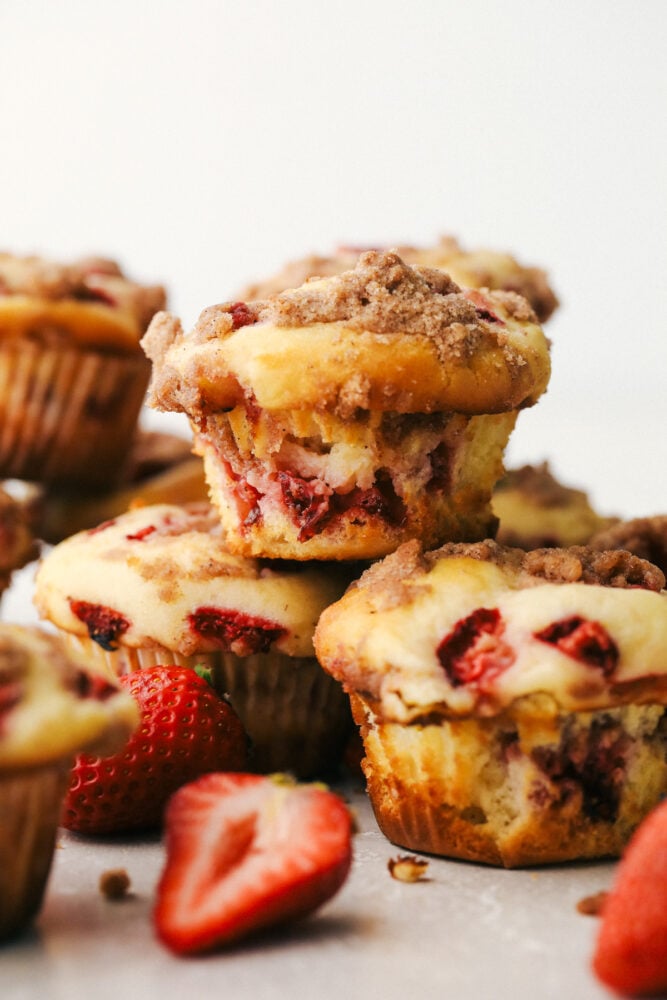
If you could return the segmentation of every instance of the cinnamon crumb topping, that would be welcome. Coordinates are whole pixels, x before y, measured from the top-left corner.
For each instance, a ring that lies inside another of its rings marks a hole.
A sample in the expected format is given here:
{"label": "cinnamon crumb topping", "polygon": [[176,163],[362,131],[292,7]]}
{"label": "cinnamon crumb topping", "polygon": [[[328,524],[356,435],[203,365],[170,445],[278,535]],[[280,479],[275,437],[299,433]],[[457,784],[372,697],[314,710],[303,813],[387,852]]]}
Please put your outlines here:
{"label": "cinnamon crumb topping", "polygon": [[[658,567],[623,550],[599,551],[587,546],[574,546],[567,548],[543,548],[530,551],[498,545],[493,539],[472,543],[448,543],[433,551],[423,553],[417,540],[406,543],[395,552],[366,571],[359,581],[368,591],[384,595],[385,606],[390,607],[404,602],[407,593],[406,586],[413,578],[427,572],[443,558],[464,557],[493,563],[517,576],[519,586],[526,587],[545,582],[560,584],[577,582],[615,587],[639,587],[655,591],[663,590],[666,578]],[[409,592],[413,596],[416,590],[411,585]]]}
{"label": "cinnamon crumb topping", "polygon": [[643,559],[647,560],[659,567],[663,572],[667,574],[667,515],[657,515],[650,517],[643,517],[620,522],[594,535],[590,540],[589,545],[596,549],[624,549]]}

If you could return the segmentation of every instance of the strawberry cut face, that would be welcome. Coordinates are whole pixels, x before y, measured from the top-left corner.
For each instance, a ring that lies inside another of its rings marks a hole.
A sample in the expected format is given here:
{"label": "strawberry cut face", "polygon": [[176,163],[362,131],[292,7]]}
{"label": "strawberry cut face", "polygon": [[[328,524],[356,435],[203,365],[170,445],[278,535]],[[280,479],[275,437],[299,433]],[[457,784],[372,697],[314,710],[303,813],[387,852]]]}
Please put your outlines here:
{"label": "strawberry cut face", "polygon": [[327,901],[345,882],[351,863],[351,819],[348,809],[335,794],[317,785],[297,785],[258,775],[214,773],[184,787],[172,797],[166,815],[167,861],[158,887],[155,926],[162,941],[178,955],[195,954],[226,946],[260,929],[306,916]]}
{"label": "strawberry cut face", "polygon": [[277,623],[261,617],[249,615],[233,609],[223,609],[210,606],[202,606],[188,616],[190,628],[200,636],[213,642],[217,647],[241,656],[268,652],[274,642],[287,634],[287,630]]}
{"label": "strawberry cut face", "polygon": [[612,675],[619,661],[618,647],[605,628],[600,622],[588,620],[578,616],[572,616],[553,623],[535,634],[535,638],[550,645],[554,645],[563,653],[584,664],[600,669],[605,677]]}
{"label": "strawberry cut face", "polygon": [[90,638],[107,651],[114,651],[117,647],[117,640],[130,626],[130,622],[119,612],[105,606],[84,601],[70,599],[69,604],[73,614],[86,625]]}
{"label": "strawberry cut face", "polygon": [[456,687],[466,684],[484,688],[500,673],[512,665],[515,658],[514,651],[503,638],[505,627],[498,608],[477,608],[466,617],[458,621],[437,647],[436,654],[451,684]]}

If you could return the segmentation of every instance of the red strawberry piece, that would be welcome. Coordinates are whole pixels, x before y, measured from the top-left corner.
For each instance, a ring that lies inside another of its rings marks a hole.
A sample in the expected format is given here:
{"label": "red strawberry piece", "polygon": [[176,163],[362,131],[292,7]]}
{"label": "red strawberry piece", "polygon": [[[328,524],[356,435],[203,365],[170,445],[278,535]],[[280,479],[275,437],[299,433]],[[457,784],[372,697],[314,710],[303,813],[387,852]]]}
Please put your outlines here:
{"label": "red strawberry piece", "polygon": [[129,628],[130,623],[121,613],[102,605],[79,600],[69,599],[70,609],[75,616],[86,625],[90,638],[107,651],[114,651],[117,647],[116,639]]}
{"label": "red strawberry piece", "polygon": [[594,971],[603,983],[620,993],[635,996],[667,993],[667,800],[654,809],[635,832],[619,865],[613,887],[605,902],[593,963]]}
{"label": "red strawberry piece", "polygon": [[499,673],[511,665],[515,657],[513,650],[503,639],[504,623],[497,608],[478,608],[465,618],[459,620],[448,634],[441,641],[436,651],[439,660],[452,685],[456,687],[465,684],[479,684],[483,681],[489,681]]}
{"label": "red strawberry piece", "polygon": [[74,832],[98,834],[157,828],[161,823],[166,802],[174,791],[203,774],[222,769],[233,771],[247,767],[245,731],[235,712],[194,669],[177,666],[154,666],[120,677],[119,683],[134,696],[141,710],[140,725],[122,751],[108,758],[83,754],[76,757],[62,816],[62,824]]}
{"label": "red strawberry piece", "polygon": [[504,321],[491,309],[491,304],[487,298],[479,291],[475,289],[466,289],[464,293],[466,297],[475,307],[478,318],[487,322],[504,325]]}
{"label": "red strawberry piece", "polygon": [[272,644],[286,634],[287,630],[276,622],[257,616],[248,615],[233,609],[224,609],[213,607],[199,607],[187,617],[191,629],[203,638],[209,640],[217,647],[234,653],[239,656],[246,656],[262,652],[268,652]]}
{"label": "red strawberry piece", "polygon": [[555,645],[561,652],[587,665],[600,668],[604,676],[609,676],[616,668],[619,657],[618,647],[605,628],[600,622],[588,620],[578,616],[572,616],[551,624],[535,634],[535,638],[548,644]]}
{"label": "red strawberry piece", "polygon": [[167,861],[158,887],[155,926],[162,941],[177,954],[199,953],[227,945],[258,930],[304,917],[330,899],[344,883],[350,867],[352,823],[349,811],[340,798],[320,785],[298,785],[278,777],[221,773],[208,775],[178,791],[171,801],[166,814]]}

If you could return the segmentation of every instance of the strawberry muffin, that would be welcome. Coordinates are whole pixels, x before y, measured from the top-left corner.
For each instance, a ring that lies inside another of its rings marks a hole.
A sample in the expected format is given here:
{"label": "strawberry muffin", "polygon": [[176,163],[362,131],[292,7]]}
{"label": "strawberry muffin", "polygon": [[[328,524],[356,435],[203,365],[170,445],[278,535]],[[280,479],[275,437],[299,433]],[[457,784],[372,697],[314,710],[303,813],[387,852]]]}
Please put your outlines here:
{"label": "strawberry muffin", "polygon": [[[399,246],[398,252],[404,261],[412,265],[436,268],[446,271],[456,283],[469,288],[501,290],[517,292],[529,301],[540,322],[548,320],[559,305],[558,300],[550,285],[545,271],[538,267],[521,265],[511,254],[489,250],[465,250],[456,238],[444,235],[434,247]],[[362,248],[342,247],[330,256],[313,255],[289,263],[277,274],[263,281],[248,285],[238,296],[244,300],[262,299],[290,288],[296,288],[310,278],[336,275],[354,267]]]}
{"label": "strawberry muffin", "polygon": [[311,639],[321,610],[341,596],[351,576],[335,564],[311,566],[248,559],[230,553],[217,514],[209,504],[174,505],[164,504],[138,508],[59,543],[43,560],[37,572],[35,602],[40,614],[58,627],[71,646],[114,676],[157,664],[176,664],[210,667],[215,688],[228,695],[250,738],[253,769],[260,771],[288,770],[301,777],[326,773],[336,767],[351,727],[349,704],[340,686],[318,666]]}
{"label": "strawberry muffin", "polygon": [[191,453],[191,440],[160,432],[138,430],[122,477],[116,488],[100,493],[78,493],[49,490],[41,505],[39,524],[40,537],[47,542],[54,544],[82,530],[92,528],[125,512],[134,506],[167,502],[178,504],[207,501],[208,495],[202,460]]}
{"label": "strawberry muffin", "polygon": [[616,522],[600,528],[590,540],[591,546],[599,550],[610,549],[622,549],[628,551],[657,565],[667,576],[667,515],[661,514]]}
{"label": "strawberry muffin", "polygon": [[78,751],[110,753],[121,747],[138,723],[138,709],[130,696],[120,691],[117,684],[90,670],[76,657],[68,654],[57,637],[26,627],[0,624],[0,940],[22,931],[38,912],[51,864],[59,817],[73,760]]}
{"label": "strawberry muffin", "polygon": [[490,505],[491,490],[502,472],[502,455],[519,410],[534,404],[546,388],[550,372],[548,343],[527,301],[513,293],[462,290],[441,271],[409,267],[396,253],[364,253],[353,270],[257,302],[225,304],[205,310],[191,335],[185,336],[177,319],[165,312],[155,318],[142,342],[154,366],[149,402],[157,409],[187,412],[195,434],[195,449],[203,456],[210,494],[226,529],[229,547],[242,555],[305,560],[348,560],[381,557],[414,536],[430,547],[446,540],[473,540],[485,537],[496,528]]}
{"label": "strawberry muffin", "polygon": [[153,314],[166,305],[163,288],[138,284],[125,276],[114,261],[89,259],[61,265],[38,257],[21,257],[0,253],[0,476],[99,490],[117,480],[130,447],[151,370],[138,344]]}
{"label": "strawberry muffin", "polygon": [[[528,549],[547,547],[563,547],[586,544],[595,533],[609,527],[617,519],[602,516],[594,510],[586,493],[582,490],[566,486],[556,479],[546,462],[538,466],[527,465],[507,471],[494,489],[492,503],[493,509],[500,522],[495,539],[502,544]],[[617,546],[607,545],[603,548],[613,548]]]}
{"label": "strawberry muffin", "polygon": [[349,692],[363,739],[368,790],[381,830],[394,842],[409,849],[509,867],[619,855],[639,822],[667,791],[667,597],[660,569],[625,552],[598,552],[582,547],[521,551],[486,541],[474,544],[449,544],[427,554],[413,541],[368,570],[319,620],[315,641],[319,661]]}

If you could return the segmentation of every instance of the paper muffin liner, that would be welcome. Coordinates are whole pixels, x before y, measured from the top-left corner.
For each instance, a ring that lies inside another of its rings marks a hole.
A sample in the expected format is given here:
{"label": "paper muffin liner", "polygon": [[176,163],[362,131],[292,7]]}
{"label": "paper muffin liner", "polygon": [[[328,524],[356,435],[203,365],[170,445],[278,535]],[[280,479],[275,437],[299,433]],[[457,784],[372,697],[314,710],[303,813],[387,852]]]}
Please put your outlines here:
{"label": "paper muffin liner", "polygon": [[351,699],[355,721],[360,725],[365,754],[363,765],[370,799],[381,830],[392,842],[411,850],[508,867],[619,856],[639,823],[667,792],[665,709],[662,705],[627,706],[606,711],[564,714],[545,719],[507,712],[496,718],[445,720],[431,724],[404,725],[377,719],[370,704],[356,694]]}
{"label": "paper muffin liner", "polygon": [[150,374],[150,365],[142,355],[117,356],[69,348],[42,345],[25,340],[0,343],[0,476],[96,490],[110,485],[118,479],[129,451]]}
{"label": "paper muffin liner", "polygon": [[66,791],[72,760],[70,758],[42,767],[0,775],[0,941],[13,936],[27,928],[40,909],[53,857],[56,836],[62,804]]}
{"label": "paper muffin liner", "polygon": [[331,776],[339,766],[352,725],[349,701],[338,683],[322,670],[315,657],[292,657],[276,652],[262,653],[241,657],[221,651],[184,656],[163,647],[135,648],[120,645],[115,651],[105,651],[95,641],[60,632],[66,642],[100,670],[112,676],[118,676],[158,664],[177,664],[193,668],[200,665],[210,670],[216,690],[227,697],[241,720],[251,743],[250,760],[252,769],[260,773],[286,771],[301,779]]}

